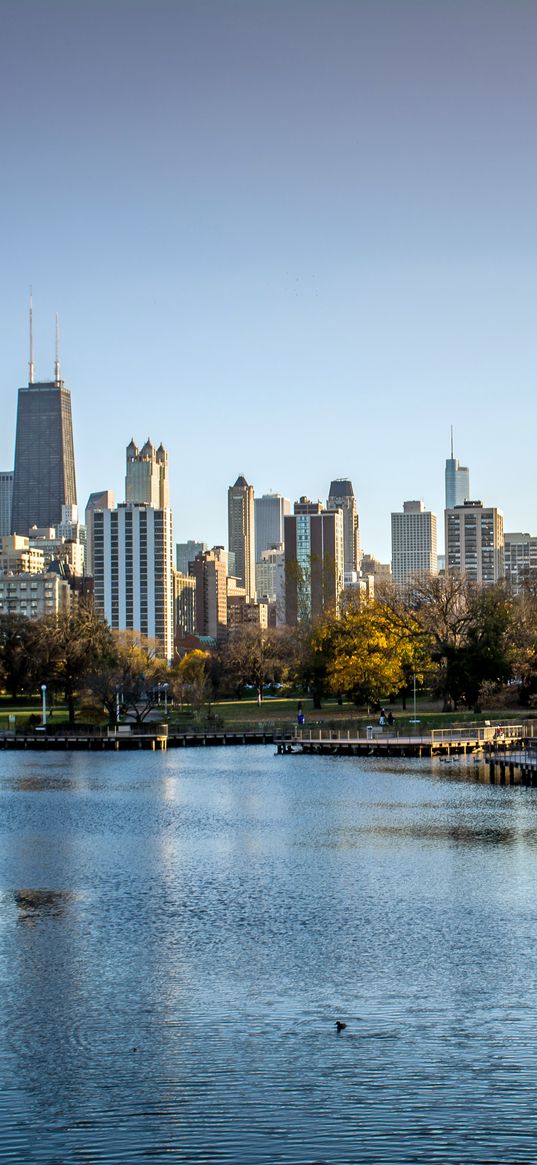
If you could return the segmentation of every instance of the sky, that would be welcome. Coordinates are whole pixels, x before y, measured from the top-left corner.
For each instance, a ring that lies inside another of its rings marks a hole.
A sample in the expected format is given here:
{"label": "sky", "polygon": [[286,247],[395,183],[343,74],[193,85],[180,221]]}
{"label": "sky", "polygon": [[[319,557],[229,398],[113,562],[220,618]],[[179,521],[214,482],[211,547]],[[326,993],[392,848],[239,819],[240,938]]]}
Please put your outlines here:
{"label": "sky", "polygon": [[506,529],[537,532],[535,473],[537,309],[537,4],[532,0],[45,0],[0,0],[0,329],[0,469],[13,465],[17,388],[28,381],[27,294],[33,286],[36,379],[53,375],[55,312],[60,316],[62,375],[72,394],[79,504],[93,491],[111,487],[124,498],[125,448],[132,436],[141,445],[147,437],[168,447],[175,541],[227,542],[227,489],[241,472],[261,492],[326,499],[331,478],[351,477],[360,513],[363,547],[384,560],[390,559],[390,512],[419,497],[442,518],[445,465],[453,423],[456,456],[470,468],[472,496],[504,509]]}

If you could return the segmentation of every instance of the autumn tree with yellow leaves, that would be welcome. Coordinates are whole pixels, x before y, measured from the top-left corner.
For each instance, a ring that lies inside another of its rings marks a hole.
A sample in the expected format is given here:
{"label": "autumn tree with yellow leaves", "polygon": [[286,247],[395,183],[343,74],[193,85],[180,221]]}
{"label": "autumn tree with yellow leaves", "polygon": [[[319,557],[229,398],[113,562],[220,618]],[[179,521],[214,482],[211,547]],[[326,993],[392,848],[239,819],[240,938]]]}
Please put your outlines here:
{"label": "autumn tree with yellow leaves", "polygon": [[334,694],[345,694],[357,703],[378,704],[407,687],[411,676],[416,673],[418,683],[422,683],[429,659],[426,647],[416,624],[415,635],[407,617],[399,623],[392,611],[381,602],[374,599],[368,599],[355,603],[350,603],[339,618],[325,618],[313,632],[313,642],[325,658],[328,687]]}

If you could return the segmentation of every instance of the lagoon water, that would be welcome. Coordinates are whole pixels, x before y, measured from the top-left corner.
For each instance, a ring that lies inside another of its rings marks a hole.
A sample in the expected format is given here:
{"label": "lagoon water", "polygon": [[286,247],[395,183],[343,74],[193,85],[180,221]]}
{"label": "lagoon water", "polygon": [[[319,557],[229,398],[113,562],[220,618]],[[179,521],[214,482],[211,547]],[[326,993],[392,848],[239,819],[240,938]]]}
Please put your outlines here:
{"label": "lagoon water", "polygon": [[[157,1162],[221,1165],[321,1165],[486,1162],[535,1163],[537,1153],[537,790],[492,786],[478,780],[479,769],[411,761],[275,757],[271,747],[107,754],[0,754],[0,1161],[64,1165]],[[348,1024],[338,1036],[334,1020]]]}

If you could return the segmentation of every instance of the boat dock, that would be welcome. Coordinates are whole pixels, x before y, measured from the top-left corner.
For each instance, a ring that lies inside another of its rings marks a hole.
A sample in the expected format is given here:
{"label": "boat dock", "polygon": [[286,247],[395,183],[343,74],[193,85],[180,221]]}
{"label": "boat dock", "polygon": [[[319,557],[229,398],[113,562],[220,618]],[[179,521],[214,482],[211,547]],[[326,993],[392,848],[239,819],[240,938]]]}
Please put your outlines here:
{"label": "boat dock", "polygon": [[405,735],[375,726],[368,726],[365,736],[353,736],[351,732],[297,729],[293,732],[274,737],[279,755],[290,755],[294,754],[375,757],[442,757],[447,758],[477,754],[484,756],[487,749],[494,756],[500,751],[507,754],[514,748],[522,749],[527,741],[527,728],[520,724],[500,726],[477,725],[459,729],[433,729],[427,732]]}
{"label": "boat dock", "polygon": [[121,729],[90,733],[70,731],[47,734],[37,731],[26,733],[6,732],[0,735],[0,749],[10,750],[51,751],[57,750],[98,751],[148,750],[165,751],[170,748],[193,747],[206,747],[271,744],[275,741],[274,729],[263,729],[248,731],[204,730],[169,733],[161,729],[154,731],[138,731],[129,727],[126,732],[123,725]]}
{"label": "boat dock", "polygon": [[489,776],[491,783],[497,781],[501,784],[522,784],[537,788],[537,740],[531,740],[524,741],[524,747],[501,748],[497,747],[485,747],[483,760],[488,769]]}

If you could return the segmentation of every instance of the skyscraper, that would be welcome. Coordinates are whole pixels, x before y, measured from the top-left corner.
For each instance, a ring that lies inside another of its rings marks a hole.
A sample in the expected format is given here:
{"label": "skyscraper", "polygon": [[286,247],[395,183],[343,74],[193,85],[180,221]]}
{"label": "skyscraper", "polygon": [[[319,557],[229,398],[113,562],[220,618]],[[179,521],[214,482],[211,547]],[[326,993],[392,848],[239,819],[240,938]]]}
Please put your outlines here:
{"label": "skyscraper", "polygon": [[196,630],[195,616],[196,612],[196,579],[177,570],[173,570],[174,607],[174,635],[176,640],[182,640],[187,635],[195,634]]}
{"label": "skyscraper", "polygon": [[331,482],[327,506],[328,510],[342,509],[343,515],[344,561],[344,573],[358,571],[361,556],[360,545],[359,519],[353,487],[349,479],[336,479]]}
{"label": "skyscraper", "polygon": [[40,527],[55,527],[61,522],[63,504],[76,504],[76,482],[70,392],[61,379],[59,355],[58,327],[56,333],[55,379],[48,382],[35,382],[32,333],[32,310],[30,305],[30,353],[28,386],[19,389],[18,399],[11,532],[26,535],[33,525]]}
{"label": "skyscraper", "polygon": [[[167,456],[162,446],[155,452],[149,440],[140,453],[132,440],[127,449],[127,471],[126,490],[140,499],[128,501],[114,509],[110,506],[98,506],[99,495],[91,495],[86,513],[91,518],[93,529],[91,551],[95,606],[105,617],[111,628],[118,630],[131,630],[158,640],[162,651],[168,660],[173,659],[174,637],[172,515],[169,506],[158,504],[167,498]],[[157,504],[144,500],[152,497]],[[109,491],[103,491],[103,500]]]}
{"label": "skyscraper", "polygon": [[13,485],[13,471],[0,471],[0,537],[7,535],[11,532],[11,519],[12,507]]}
{"label": "skyscraper", "polygon": [[173,621],[172,536],[171,513],[170,508],[157,508],[129,503],[114,509],[93,510],[93,543],[92,550],[95,608],[102,612],[112,629],[138,631],[151,638],[157,639],[166,658],[170,660],[173,656]]}
{"label": "skyscraper", "polygon": [[249,485],[241,474],[233,485],[228,488],[228,550],[235,555],[235,573],[241,584],[245,588],[247,600],[255,600],[255,549],[254,526],[254,487]]}
{"label": "skyscraper", "polygon": [[504,576],[504,521],[502,511],[494,507],[484,507],[481,501],[467,501],[464,504],[445,510],[446,572],[463,574],[471,581],[484,586],[492,585]]}
{"label": "skyscraper", "polygon": [[537,580],[537,536],[521,532],[506,532],[504,536],[504,554],[505,578],[510,584],[514,592],[519,593],[529,582],[534,584]]}
{"label": "skyscraper", "polygon": [[140,451],[132,439],[126,450],[126,465],[125,498],[126,503],[144,504],[156,508],[165,509],[169,506],[168,455],[162,444],[156,450],[149,438]]}
{"label": "skyscraper", "polygon": [[437,575],[437,519],[435,514],[426,510],[423,501],[405,501],[403,507],[403,512],[392,512],[391,519],[392,543],[392,571],[395,582],[403,583],[415,575]]}
{"label": "skyscraper", "polygon": [[285,552],[285,595],[286,623],[290,626],[318,617],[326,610],[332,610],[335,614],[339,613],[344,571],[343,528],[343,518],[340,510],[330,511],[323,510],[319,503],[311,503],[304,497],[294,507],[295,513],[284,518]]}
{"label": "skyscraper", "polygon": [[88,500],[85,511],[86,544],[85,551],[85,573],[89,576],[93,576],[93,517],[95,510],[114,509],[115,505],[114,492],[111,490],[102,490],[91,493]]}
{"label": "skyscraper", "polygon": [[196,581],[195,604],[195,616],[196,634],[204,636],[209,636],[219,643],[226,640],[227,632],[227,564],[218,547],[214,547],[213,550],[200,553],[190,565],[190,574]]}
{"label": "skyscraper", "polygon": [[194,561],[197,555],[205,552],[208,548],[207,543],[188,540],[186,543],[176,543],[176,569],[184,575],[188,575],[189,571],[189,564]]}
{"label": "skyscraper", "polygon": [[451,454],[450,458],[446,459],[445,470],[445,508],[450,509],[460,505],[464,505],[464,502],[470,498],[470,492],[469,471],[468,467],[461,466],[458,460],[453,457],[453,427],[451,427]]}
{"label": "skyscraper", "polygon": [[254,499],[255,527],[255,563],[261,562],[264,551],[283,543],[284,535],[284,516],[290,513],[290,500],[277,493],[270,493]]}

